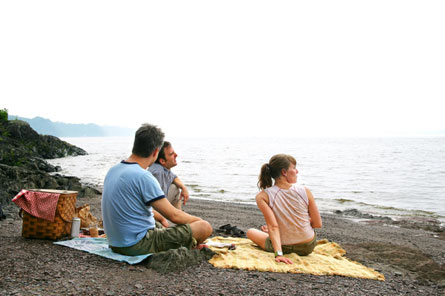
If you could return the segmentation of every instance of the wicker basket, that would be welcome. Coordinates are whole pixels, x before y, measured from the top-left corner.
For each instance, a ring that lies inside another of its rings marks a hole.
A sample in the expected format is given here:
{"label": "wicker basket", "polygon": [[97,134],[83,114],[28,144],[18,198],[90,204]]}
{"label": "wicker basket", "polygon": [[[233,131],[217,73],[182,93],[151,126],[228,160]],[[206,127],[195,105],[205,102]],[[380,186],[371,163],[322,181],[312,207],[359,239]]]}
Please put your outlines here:
{"label": "wicker basket", "polygon": [[77,191],[51,190],[41,189],[32,189],[28,191],[36,191],[60,194],[55,215],[54,221],[50,221],[33,216],[22,210],[23,217],[22,236],[26,238],[32,238],[56,240],[69,235],[71,231],[71,226],[72,220],[75,214],[75,208],[77,193]]}

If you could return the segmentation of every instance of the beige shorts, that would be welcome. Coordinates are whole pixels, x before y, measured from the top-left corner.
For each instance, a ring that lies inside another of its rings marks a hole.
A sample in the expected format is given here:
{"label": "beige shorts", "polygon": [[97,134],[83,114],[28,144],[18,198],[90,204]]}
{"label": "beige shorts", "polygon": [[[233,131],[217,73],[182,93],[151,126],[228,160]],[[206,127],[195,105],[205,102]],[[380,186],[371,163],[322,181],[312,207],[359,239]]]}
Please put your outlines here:
{"label": "beige shorts", "polygon": [[[309,242],[305,243],[298,244],[292,245],[282,245],[282,250],[284,254],[292,253],[296,253],[300,256],[306,256],[310,254],[313,250],[317,244],[316,238],[316,234],[315,233],[313,240]],[[274,252],[274,249],[271,241],[269,237],[266,239],[265,250],[269,252]]]}
{"label": "beige shorts", "polygon": [[180,191],[178,187],[174,184],[172,183],[169,188],[168,191],[167,198],[170,203],[174,205],[178,203],[180,200]]}

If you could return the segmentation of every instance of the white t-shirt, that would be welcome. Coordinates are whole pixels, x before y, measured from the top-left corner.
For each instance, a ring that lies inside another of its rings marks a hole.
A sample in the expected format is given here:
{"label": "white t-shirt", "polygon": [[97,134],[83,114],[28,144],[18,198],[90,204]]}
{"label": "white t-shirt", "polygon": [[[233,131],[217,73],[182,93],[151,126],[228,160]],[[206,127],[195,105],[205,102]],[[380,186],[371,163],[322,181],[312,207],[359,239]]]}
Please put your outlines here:
{"label": "white t-shirt", "polygon": [[291,245],[306,241],[314,236],[314,231],[310,223],[310,218],[308,210],[309,203],[305,188],[304,186],[293,184],[289,190],[282,189],[275,185],[264,190],[268,194],[269,200],[269,205],[274,213],[279,227],[281,242],[282,245]]}

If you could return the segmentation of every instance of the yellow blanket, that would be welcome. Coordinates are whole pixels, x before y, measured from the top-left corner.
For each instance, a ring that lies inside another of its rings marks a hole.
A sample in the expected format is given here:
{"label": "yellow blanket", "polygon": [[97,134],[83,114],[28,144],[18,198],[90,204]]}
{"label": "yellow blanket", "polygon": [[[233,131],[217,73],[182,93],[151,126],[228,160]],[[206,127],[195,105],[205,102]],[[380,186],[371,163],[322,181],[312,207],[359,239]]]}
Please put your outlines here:
{"label": "yellow blanket", "polygon": [[384,275],[357,262],[351,260],[343,256],[346,252],[338,244],[324,240],[319,240],[313,252],[307,256],[299,256],[294,253],[284,255],[288,258],[292,260],[293,264],[278,263],[275,261],[273,253],[263,251],[249,239],[239,238],[226,238],[217,236],[210,239],[213,242],[228,243],[232,243],[236,245],[236,250],[230,250],[226,248],[209,247],[216,253],[209,261],[215,267],[275,272],[290,273],[307,273],[317,275],[338,275],[350,277],[379,280],[384,281]]}

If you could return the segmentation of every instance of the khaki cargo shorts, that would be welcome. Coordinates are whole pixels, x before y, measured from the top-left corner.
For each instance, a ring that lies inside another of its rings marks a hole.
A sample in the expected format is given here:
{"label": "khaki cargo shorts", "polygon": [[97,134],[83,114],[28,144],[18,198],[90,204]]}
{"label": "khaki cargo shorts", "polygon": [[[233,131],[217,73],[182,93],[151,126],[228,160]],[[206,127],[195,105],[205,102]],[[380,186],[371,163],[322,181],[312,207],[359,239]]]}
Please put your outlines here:
{"label": "khaki cargo shorts", "polygon": [[191,249],[197,245],[197,241],[193,237],[191,228],[189,224],[177,225],[173,227],[164,228],[157,223],[155,229],[148,230],[144,238],[134,245],[129,247],[110,247],[114,252],[125,255],[133,256],[166,251],[170,249],[176,249],[181,247],[185,247]]}
{"label": "khaki cargo shorts", "polygon": [[[284,254],[295,253],[299,255],[300,256],[306,256],[310,254],[314,249],[317,244],[316,239],[316,235],[315,233],[313,240],[309,242],[293,245],[282,245],[282,250]],[[265,250],[269,252],[274,252],[274,249],[271,241],[269,237],[266,239]]]}
{"label": "khaki cargo shorts", "polygon": [[181,193],[179,189],[175,184],[171,184],[168,190],[167,199],[171,204],[175,204],[181,201],[180,197],[180,193]]}

